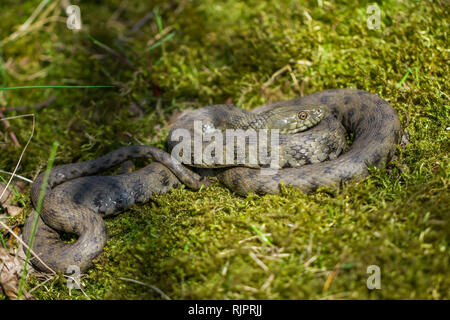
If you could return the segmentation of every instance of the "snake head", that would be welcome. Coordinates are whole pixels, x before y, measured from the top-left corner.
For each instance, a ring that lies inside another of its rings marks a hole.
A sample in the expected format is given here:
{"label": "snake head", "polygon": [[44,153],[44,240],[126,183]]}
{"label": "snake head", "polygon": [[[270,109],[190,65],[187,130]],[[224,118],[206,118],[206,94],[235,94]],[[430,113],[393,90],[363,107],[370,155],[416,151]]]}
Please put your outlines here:
{"label": "snake head", "polygon": [[283,106],[270,111],[270,115],[267,116],[265,125],[269,129],[278,129],[281,134],[292,134],[307,130],[320,122],[325,117],[325,109],[323,106],[315,105],[305,105],[301,106],[295,105],[290,105],[288,106]]}

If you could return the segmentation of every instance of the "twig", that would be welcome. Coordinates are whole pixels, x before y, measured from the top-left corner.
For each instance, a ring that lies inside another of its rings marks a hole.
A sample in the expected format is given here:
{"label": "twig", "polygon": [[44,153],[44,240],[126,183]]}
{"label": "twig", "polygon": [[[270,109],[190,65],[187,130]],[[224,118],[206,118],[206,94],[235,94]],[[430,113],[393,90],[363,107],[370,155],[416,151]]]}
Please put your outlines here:
{"label": "twig", "polygon": [[128,3],[128,0],[123,0],[125,1],[122,1],[118,8],[111,16],[108,20],[106,25],[107,27],[111,27],[112,23],[116,20],[118,19],[122,12],[124,12],[127,7]]}
{"label": "twig", "polygon": [[21,31],[25,31],[31,24],[44,8],[47,4],[50,1],[48,0],[43,0],[36,8],[29,18],[27,19],[25,23],[20,26],[19,29]]}
{"label": "twig", "polygon": [[46,284],[44,283],[46,283],[51,280],[54,279],[55,276],[53,276],[44,281],[39,284],[27,292],[29,293],[33,292],[33,291],[42,286]]}
{"label": "twig", "polygon": [[0,169],[0,173],[8,174],[9,175],[13,175],[11,176],[16,177],[29,183],[33,183],[33,181],[29,179],[19,175],[8,172]]}
{"label": "twig", "polygon": [[128,35],[129,36],[135,33],[136,32],[152,18],[153,18],[154,14],[154,12],[152,11],[150,12],[149,12],[134,25],[130,31]]}
{"label": "twig", "polygon": [[[92,300],[90,298],[85,292],[82,288],[82,286],[79,280],[78,280],[71,276],[65,275],[63,276],[68,279],[72,279],[78,286],[81,291],[85,296],[88,300]],[[70,290],[69,288],[69,292],[70,294]]]}
{"label": "twig", "polygon": [[38,261],[42,263],[52,274],[56,274],[56,272],[45,263],[33,250],[29,248],[27,244],[10,228],[4,223],[1,221],[0,220],[0,225],[4,228],[12,235],[16,238],[16,240],[20,242],[26,249],[29,249],[30,253],[35,257],[36,257]]}
{"label": "twig", "polygon": [[23,150],[22,151],[16,166],[6,186],[5,191],[4,189],[0,196],[1,199],[9,186],[19,166],[25,152],[34,134],[35,126],[35,118],[34,114],[25,114],[27,115],[23,115],[12,117],[4,118],[0,119],[0,121],[2,120],[4,121],[23,117],[32,116],[33,120],[32,125],[32,131],[30,136]]}
{"label": "twig", "polygon": [[37,16],[41,14],[42,11],[45,7],[51,0],[43,0],[38,6],[32,14],[25,23],[20,26],[19,29],[6,38],[0,41],[0,47],[11,41],[13,41],[36,29],[36,27],[40,28],[44,24],[49,21],[53,21],[52,17],[48,20],[46,20],[47,15],[56,7],[57,2],[55,2],[48,7],[42,14],[43,18],[41,20],[35,21]]}
{"label": "twig", "polygon": [[164,299],[169,300],[173,300],[168,296],[161,290],[155,286],[149,284],[136,280],[127,278],[119,277],[118,279],[131,282],[142,285],[146,286],[152,289],[161,295]]}
{"label": "twig", "polygon": [[277,71],[271,76],[269,80],[264,83],[261,87],[262,91],[263,90],[267,88],[271,85],[272,85],[276,78],[282,74],[287,71],[291,71],[292,73],[292,67],[291,69],[290,65],[287,65]]}
{"label": "twig", "polygon": [[10,125],[8,121],[4,119],[4,115],[0,109],[0,119],[1,117],[3,121],[4,120],[3,123],[5,127],[9,133],[10,136],[15,146],[20,146],[20,145],[13,131],[8,130],[10,127]]}
{"label": "twig", "polygon": [[265,271],[267,272],[269,269],[253,252],[250,252],[249,254],[252,259]]}
{"label": "twig", "polygon": [[275,278],[274,274],[272,272],[268,278],[265,283],[261,286],[260,290],[262,290],[262,291],[268,288]]}
{"label": "twig", "polygon": [[[90,298],[85,292],[82,288],[80,281],[71,276],[66,275],[62,275],[66,278],[69,279],[69,278],[73,280],[79,287],[81,291],[85,296],[87,299],[91,300]],[[34,291],[40,287],[43,286],[45,287],[45,284],[49,281],[55,278],[56,274],[55,274],[44,281],[40,283],[30,290],[27,292],[30,293]]]}
{"label": "twig", "polygon": [[37,110],[35,111],[42,109],[46,107],[56,100],[56,97],[54,96],[50,96],[49,98],[44,101],[41,102],[36,104],[33,106],[27,106],[7,107],[2,107],[0,111],[10,112],[11,111],[22,112],[26,111],[30,109]]}
{"label": "twig", "polygon": [[[153,10],[146,14],[139,20],[138,20],[127,34],[125,38],[129,37],[138,31],[151,19],[155,16],[155,11]],[[174,9],[178,6],[178,2],[172,1],[169,5],[167,9],[167,10]],[[124,39],[120,39],[120,42],[124,41]]]}
{"label": "twig", "polygon": [[88,38],[96,45],[100,47],[117,58],[121,62],[127,65],[132,68],[133,68],[133,66],[131,62],[125,57],[120,54],[116,51],[108,46],[97,40],[90,35],[88,35]]}

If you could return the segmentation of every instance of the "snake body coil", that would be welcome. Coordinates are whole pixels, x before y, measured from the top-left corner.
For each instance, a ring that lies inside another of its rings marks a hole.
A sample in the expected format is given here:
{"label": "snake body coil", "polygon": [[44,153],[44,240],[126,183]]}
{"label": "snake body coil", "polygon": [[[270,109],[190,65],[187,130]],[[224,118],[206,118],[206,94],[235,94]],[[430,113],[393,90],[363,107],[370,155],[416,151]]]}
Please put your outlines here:
{"label": "snake body coil", "polygon": [[219,179],[227,186],[241,194],[252,192],[263,194],[275,194],[280,192],[280,181],[286,186],[290,185],[305,192],[311,192],[322,186],[335,187],[346,181],[361,179],[368,174],[367,165],[378,166],[385,165],[394,153],[401,136],[400,122],[397,113],[389,103],[375,95],[361,90],[347,89],[333,89],[316,93],[294,100],[274,103],[260,107],[257,111],[262,112],[293,104],[301,105],[310,104],[316,104],[324,106],[341,122],[347,131],[354,133],[354,140],[349,150],[334,160],[311,164],[297,168],[286,168],[271,176],[256,175],[256,169],[239,167],[229,169],[219,175]]}
{"label": "snake body coil", "polygon": [[[280,139],[281,169],[270,175],[262,175],[257,167],[234,166],[196,172],[181,164],[166,152],[150,146],[128,146],[111,152],[100,158],[84,162],[64,165],[53,168],[50,174],[33,244],[33,250],[48,267],[65,272],[70,265],[77,265],[83,272],[92,264],[92,260],[102,251],[107,239],[106,227],[102,218],[129,207],[135,203],[148,201],[153,194],[163,193],[184,183],[189,187],[195,189],[210,182],[205,175],[212,174],[231,189],[242,195],[252,192],[263,194],[275,194],[280,192],[280,183],[293,186],[309,193],[321,186],[337,187],[344,181],[360,179],[368,174],[367,165],[383,166],[394,153],[400,136],[400,123],[396,112],[388,103],[377,96],[364,91],[349,89],[335,89],[317,93],[294,100],[274,103],[260,107],[244,117],[241,110],[233,107],[206,107],[180,118],[173,126],[171,133],[177,128],[190,128],[194,120],[201,118],[216,126],[224,122],[234,124],[244,120],[237,128],[255,128],[257,122],[270,118],[269,127],[284,129],[283,119],[312,106],[321,108],[325,115],[317,121],[285,124],[295,131],[282,132]],[[154,162],[144,168],[134,172],[112,176],[91,176],[97,173],[118,165],[123,162],[138,157],[152,158]],[[42,173],[33,183],[31,193],[32,203],[36,205],[43,179]],[[32,211],[26,222],[23,231],[24,240],[28,242],[31,236],[33,222],[36,212]],[[345,129],[354,134],[354,140],[349,150],[338,157],[345,144]],[[59,232],[78,233],[79,237],[74,243],[66,243],[61,240]],[[48,271],[47,267],[33,257],[34,266],[43,271]],[[278,111],[288,110],[284,117],[272,118]],[[174,143],[169,140],[169,148],[173,150]]]}

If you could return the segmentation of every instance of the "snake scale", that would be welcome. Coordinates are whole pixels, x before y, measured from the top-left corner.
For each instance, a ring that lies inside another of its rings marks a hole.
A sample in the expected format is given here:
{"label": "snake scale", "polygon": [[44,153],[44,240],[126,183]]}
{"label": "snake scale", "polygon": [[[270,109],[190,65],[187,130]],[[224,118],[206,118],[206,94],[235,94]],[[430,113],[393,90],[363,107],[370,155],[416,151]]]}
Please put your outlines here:
{"label": "snake scale", "polygon": [[[193,120],[207,121],[202,131],[210,127],[229,126],[236,129],[261,128],[280,129],[280,169],[269,175],[262,175],[257,165],[251,166],[236,165],[222,166],[212,165],[213,169],[188,167],[175,159],[167,152],[150,146],[129,146],[120,148],[99,158],[83,162],[58,166],[51,170],[33,244],[33,250],[51,269],[65,272],[70,265],[78,266],[82,272],[90,267],[94,258],[100,254],[107,240],[107,232],[103,218],[130,207],[134,204],[148,201],[153,195],[164,193],[183,184],[192,189],[211,184],[210,176],[214,176],[227,187],[241,195],[251,192],[259,194],[279,194],[281,182],[307,192],[312,192],[321,186],[338,187],[344,182],[363,178],[368,174],[367,165],[384,166],[395,152],[400,136],[400,122],[397,114],[390,104],[374,94],[354,89],[331,89],[292,100],[273,103],[257,108],[250,113],[232,106],[220,105],[204,107],[188,113],[173,124],[169,136],[177,129],[184,128],[191,132]],[[110,176],[94,175],[137,157],[154,159],[149,165],[137,171]],[[44,176],[42,172],[34,182],[31,189],[31,201],[36,206]],[[23,232],[23,238],[28,244],[35,213],[34,209],[26,221]],[[60,232],[76,233],[79,237],[75,242],[67,243],[61,240]],[[349,149],[341,154],[346,145],[346,131],[354,134],[354,140]],[[33,257],[32,262],[37,269],[46,272],[49,268]],[[169,139],[169,152],[176,146],[176,141]],[[201,164],[196,167],[209,167]]]}

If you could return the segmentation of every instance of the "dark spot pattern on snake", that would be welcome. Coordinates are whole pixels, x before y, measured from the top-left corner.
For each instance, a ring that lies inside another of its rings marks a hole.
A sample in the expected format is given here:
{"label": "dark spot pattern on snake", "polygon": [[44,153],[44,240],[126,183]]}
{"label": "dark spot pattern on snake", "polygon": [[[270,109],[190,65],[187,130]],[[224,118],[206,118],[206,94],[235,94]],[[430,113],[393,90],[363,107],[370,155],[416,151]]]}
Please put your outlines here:
{"label": "dark spot pattern on snake", "polygon": [[[207,182],[207,176],[199,175],[170,157],[169,153],[150,146],[127,146],[111,152],[98,159],[53,168],[48,185],[43,207],[38,223],[33,247],[47,265],[56,270],[66,271],[68,265],[77,264],[83,272],[91,266],[92,260],[102,251],[107,239],[106,226],[100,213],[110,214],[127,208],[137,202],[151,201],[152,195],[165,192],[184,184],[194,189]],[[367,162],[379,166],[384,165],[395,152],[401,131],[397,113],[388,103],[375,95],[361,90],[347,89],[331,89],[288,101],[274,103],[264,111],[274,113],[287,106],[301,107],[308,105],[321,105],[328,114],[317,124],[303,132],[294,134],[295,138],[283,139],[281,158],[287,168],[278,170],[272,175],[263,175],[257,167],[232,166],[228,168],[212,169],[218,179],[227,187],[242,195],[252,192],[260,194],[279,193],[281,182],[307,192],[312,192],[322,186],[339,188],[348,181],[361,179],[368,174]],[[265,120],[229,105],[220,105],[197,109],[183,116],[173,124],[171,131],[177,128],[188,128],[193,120],[201,119],[216,124],[232,119],[232,128],[244,128],[261,125]],[[112,177],[94,175],[108,169],[124,160],[147,156],[153,159],[152,163],[143,169]],[[43,178],[43,172],[33,183],[31,191],[32,203],[36,205]],[[29,242],[35,213],[34,209],[25,222],[23,233],[24,241]],[[58,231],[77,233],[79,238],[73,243],[68,244],[61,241]],[[345,131],[354,133],[353,145],[343,154],[334,154],[345,147]],[[47,268],[34,258],[33,263],[37,269],[47,272]]]}

